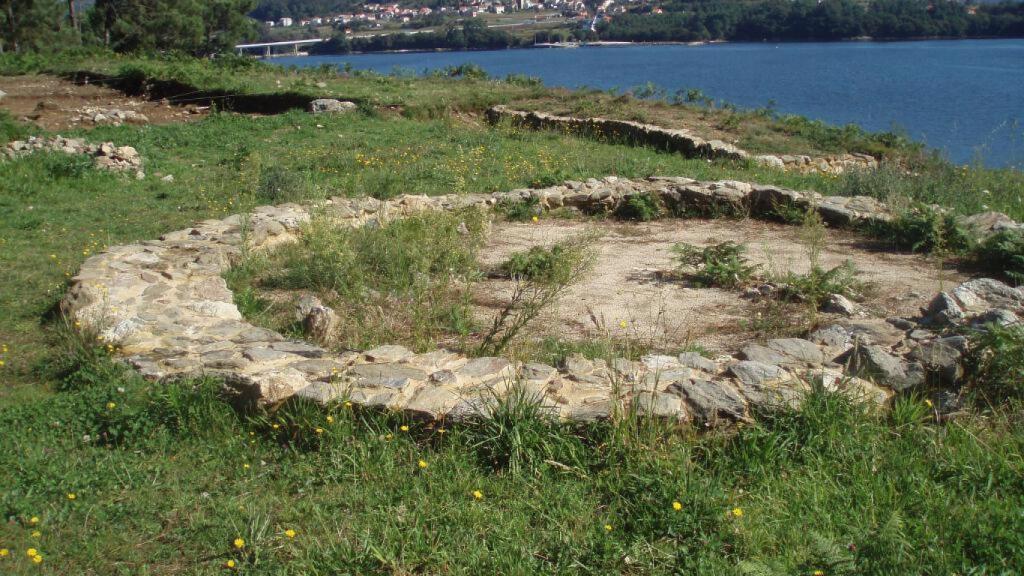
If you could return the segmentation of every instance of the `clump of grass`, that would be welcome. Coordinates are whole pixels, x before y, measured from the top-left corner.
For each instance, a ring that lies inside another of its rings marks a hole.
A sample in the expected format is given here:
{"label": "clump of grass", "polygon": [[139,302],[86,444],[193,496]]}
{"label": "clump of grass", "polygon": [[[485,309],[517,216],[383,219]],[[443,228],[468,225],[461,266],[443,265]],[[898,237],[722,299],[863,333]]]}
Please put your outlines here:
{"label": "clump of grass", "polygon": [[642,194],[636,194],[628,196],[619,206],[616,210],[615,216],[621,219],[626,220],[647,222],[659,218],[664,212],[664,207],[659,199],[654,195],[647,193]]}
{"label": "clump of grass", "polygon": [[308,178],[299,172],[277,165],[263,166],[260,170],[255,196],[259,201],[271,204],[299,201],[308,198],[311,188]]}
{"label": "clump of grass", "polygon": [[381,225],[353,229],[335,226],[325,219],[318,219],[308,226],[298,244],[284,247],[267,259],[268,270],[259,284],[268,288],[311,289],[342,316],[339,342],[350,347],[362,347],[387,342],[397,342],[419,349],[430,348],[447,335],[465,336],[471,328],[467,287],[479,276],[476,253],[483,240],[484,219],[481,211],[470,209],[461,212],[420,214]]}
{"label": "clump of grass", "polygon": [[746,246],[728,241],[703,248],[684,243],[677,244],[672,247],[680,272],[689,275],[698,286],[735,288],[749,283],[755,276],[760,267],[749,264],[744,255]]}

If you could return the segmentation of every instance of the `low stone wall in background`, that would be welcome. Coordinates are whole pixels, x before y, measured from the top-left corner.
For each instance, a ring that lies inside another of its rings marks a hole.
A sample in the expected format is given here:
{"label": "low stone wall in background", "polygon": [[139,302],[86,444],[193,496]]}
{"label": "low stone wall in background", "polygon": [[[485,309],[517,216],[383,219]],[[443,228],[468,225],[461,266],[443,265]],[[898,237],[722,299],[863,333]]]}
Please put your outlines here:
{"label": "low stone wall in background", "polygon": [[486,116],[490,123],[510,122],[513,126],[525,127],[535,130],[553,130],[622,142],[627,142],[683,154],[690,158],[697,158],[739,160],[750,159],[763,165],[805,173],[815,173],[839,174],[854,169],[876,169],[879,163],[873,156],[862,154],[847,154],[816,157],[801,155],[754,155],[733,145],[720,140],[707,140],[684,129],[673,129],[637,122],[600,118],[582,118],[555,115],[546,113],[515,110],[500,105],[487,109]]}

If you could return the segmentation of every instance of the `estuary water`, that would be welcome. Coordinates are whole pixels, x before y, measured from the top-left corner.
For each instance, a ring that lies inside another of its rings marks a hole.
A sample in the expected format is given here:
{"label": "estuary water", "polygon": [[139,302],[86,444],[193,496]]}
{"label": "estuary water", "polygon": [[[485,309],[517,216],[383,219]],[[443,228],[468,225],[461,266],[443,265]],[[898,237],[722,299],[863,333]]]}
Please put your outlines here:
{"label": "estuary water", "polygon": [[1024,168],[1024,40],[961,40],[953,41],[802,43],[728,43],[696,46],[672,45],[587,46],[574,49],[531,49],[488,51],[363,54],[358,55],[279,57],[270,61],[279,65],[318,66],[325,63],[384,72],[420,73],[465,63],[475,63],[494,76],[524,74],[540,78],[546,85],[624,90],[652,83],[672,94],[681,89],[699,89],[706,96],[747,108],[771,106],[780,113],[801,115],[838,125],[855,124],[872,131],[897,130],[938,150],[956,163],[981,163],[992,166]]}

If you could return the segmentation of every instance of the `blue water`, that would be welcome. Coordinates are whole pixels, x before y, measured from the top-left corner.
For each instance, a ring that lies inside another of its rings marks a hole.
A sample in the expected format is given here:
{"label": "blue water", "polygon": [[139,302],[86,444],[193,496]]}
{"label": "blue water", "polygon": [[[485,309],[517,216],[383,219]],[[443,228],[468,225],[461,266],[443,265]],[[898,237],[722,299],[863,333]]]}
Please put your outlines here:
{"label": "blue water", "polygon": [[656,45],[466,52],[443,52],[274,58],[273,63],[311,67],[329,63],[388,73],[398,69],[421,72],[469,62],[477,64],[496,77],[516,73],[539,77],[549,86],[611,88],[626,89],[652,82],[672,93],[680,89],[697,88],[710,97],[752,109],[773,103],[778,112],[798,114],[836,124],[855,124],[872,131],[901,130],[911,137],[941,151],[956,163],[982,162],[986,165],[1024,168],[1024,40],[964,40],[958,41],[806,43],[761,44],[743,43],[696,46]]}

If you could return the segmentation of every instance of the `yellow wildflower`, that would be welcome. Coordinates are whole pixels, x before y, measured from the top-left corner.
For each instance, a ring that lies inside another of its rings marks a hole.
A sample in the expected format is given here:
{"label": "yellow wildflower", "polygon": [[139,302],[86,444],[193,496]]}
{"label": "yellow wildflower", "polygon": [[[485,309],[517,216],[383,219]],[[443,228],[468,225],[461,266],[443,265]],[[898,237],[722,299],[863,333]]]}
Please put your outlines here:
{"label": "yellow wildflower", "polygon": [[108,402],[106,406],[108,410],[112,410],[116,408],[117,404],[114,402]]}
{"label": "yellow wildflower", "polygon": [[682,503],[678,501],[673,501],[672,506],[675,511],[678,511],[682,510]]}
{"label": "yellow wildflower", "polygon": [[343,403],[346,408],[350,408],[352,407],[352,403],[350,401],[347,401]]}
{"label": "yellow wildflower", "polygon": [[323,428],[319,428],[319,427],[315,429],[315,433],[318,434],[322,434],[323,432]]}
{"label": "yellow wildflower", "polygon": [[422,459],[418,461],[418,467],[421,469],[426,469],[429,465],[426,461]]}
{"label": "yellow wildflower", "polygon": [[34,516],[29,519],[29,523],[35,525],[33,524],[37,524],[39,522],[39,518],[36,516]]}
{"label": "yellow wildflower", "polygon": [[243,466],[244,469],[248,469],[250,468],[250,464],[246,463],[244,463]]}
{"label": "yellow wildflower", "polygon": [[27,556],[32,557],[38,555],[38,551],[34,548],[28,548],[26,552]]}
{"label": "yellow wildflower", "polygon": [[296,531],[292,529],[287,529],[284,533],[286,537],[290,538],[294,538],[296,535]]}
{"label": "yellow wildflower", "polygon": [[245,546],[245,541],[243,538],[237,537],[239,538],[234,539],[233,544],[235,548],[240,549],[244,548]]}
{"label": "yellow wildflower", "polygon": [[731,510],[731,512],[733,516],[738,518],[743,516],[744,513],[742,509],[738,507],[737,507]]}
{"label": "yellow wildflower", "polygon": [[621,320],[619,324],[621,328],[625,328],[627,327],[627,323],[625,320]]}
{"label": "yellow wildflower", "polygon": [[31,533],[31,536],[34,538],[40,538],[41,536],[41,532],[37,530]]}
{"label": "yellow wildflower", "polygon": [[539,221],[539,220],[538,216],[534,215],[531,220],[535,223]]}
{"label": "yellow wildflower", "polygon": [[0,549],[0,558],[4,558],[8,556],[9,556],[9,550],[5,548],[1,548],[3,549]]}
{"label": "yellow wildflower", "polygon": [[409,426],[407,425],[402,425],[400,428],[400,430],[404,432],[408,432],[409,430]]}
{"label": "yellow wildflower", "polygon": [[76,500],[77,496],[75,493],[68,493],[67,495],[67,499],[70,500]]}
{"label": "yellow wildflower", "polygon": [[234,560],[229,559],[225,564],[225,566],[229,569],[231,569],[235,568],[236,564]]}
{"label": "yellow wildflower", "polygon": [[931,400],[927,399],[923,402],[930,408],[934,405],[933,404]]}
{"label": "yellow wildflower", "polygon": [[480,490],[476,490],[472,492],[473,497],[477,500],[481,500],[483,499],[483,495],[481,491]]}
{"label": "yellow wildflower", "polygon": [[334,421],[334,420],[333,416],[327,416],[326,418],[326,422],[329,424],[333,423]]}
{"label": "yellow wildflower", "polygon": [[33,563],[38,564],[42,563],[43,559],[43,557],[42,556],[37,554],[37,555],[31,557]]}
{"label": "yellow wildflower", "polygon": [[610,524],[606,524],[605,523],[604,528],[606,532],[610,532],[612,529],[612,525]]}

